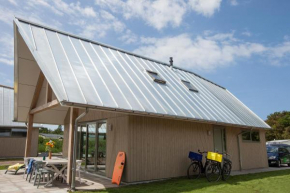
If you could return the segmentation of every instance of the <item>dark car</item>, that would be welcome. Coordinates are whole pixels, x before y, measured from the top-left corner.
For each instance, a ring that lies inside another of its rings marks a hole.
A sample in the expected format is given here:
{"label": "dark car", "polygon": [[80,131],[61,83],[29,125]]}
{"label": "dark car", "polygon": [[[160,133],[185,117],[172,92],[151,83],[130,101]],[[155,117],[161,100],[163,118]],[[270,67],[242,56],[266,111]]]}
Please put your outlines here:
{"label": "dark car", "polygon": [[266,145],[267,149],[268,160],[269,166],[274,165],[280,167],[282,163],[283,164],[288,164],[289,167],[290,165],[290,145],[282,144],[274,144],[270,145]]}

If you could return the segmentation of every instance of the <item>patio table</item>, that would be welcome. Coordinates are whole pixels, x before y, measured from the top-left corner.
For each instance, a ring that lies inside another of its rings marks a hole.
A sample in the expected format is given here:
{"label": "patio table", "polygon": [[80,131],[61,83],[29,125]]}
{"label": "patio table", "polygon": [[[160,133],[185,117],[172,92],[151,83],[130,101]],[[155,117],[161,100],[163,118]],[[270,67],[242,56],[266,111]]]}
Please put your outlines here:
{"label": "patio table", "polygon": [[[45,160],[44,161],[42,157],[29,157],[37,161],[41,161],[46,163],[46,165],[50,165],[51,167],[52,168],[47,168],[47,170],[53,171],[55,174],[53,178],[44,185],[44,186],[48,186],[50,184],[59,176],[61,176],[66,182],[66,178],[63,172],[67,167],[68,163],[68,160],[63,158],[52,157],[52,159],[45,158],[47,159]],[[56,165],[62,165],[62,168],[60,169],[57,168]]]}

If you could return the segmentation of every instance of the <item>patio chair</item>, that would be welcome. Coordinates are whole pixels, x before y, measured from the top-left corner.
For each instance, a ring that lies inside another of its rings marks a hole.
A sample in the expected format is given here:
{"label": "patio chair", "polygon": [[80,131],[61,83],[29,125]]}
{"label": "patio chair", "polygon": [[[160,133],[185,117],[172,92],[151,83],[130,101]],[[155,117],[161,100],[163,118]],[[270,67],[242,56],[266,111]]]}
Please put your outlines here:
{"label": "patio chair", "polygon": [[10,172],[14,172],[14,174],[18,174],[16,173],[21,169],[25,168],[25,165],[24,164],[20,164],[19,163],[9,166],[5,173],[5,174],[9,171]]}
{"label": "patio chair", "polygon": [[24,177],[27,172],[29,164],[30,158],[26,158],[25,156],[24,161],[25,169],[24,167],[23,179]]}
{"label": "patio chair", "polygon": [[26,182],[27,181],[29,174],[30,176],[29,182],[30,182],[33,171],[33,167],[35,160],[34,159],[30,159],[29,162],[27,170]]}
{"label": "patio chair", "polygon": [[[82,160],[76,160],[76,173],[78,173],[78,176],[80,184],[81,184],[81,170]],[[67,173],[67,169],[66,169],[62,172]],[[62,179],[62,183],[64,183],[64,179]]]}
{"label": "patio chair", "polygon": [[35,186],[38,178],[38,183],[37,187],[38,189],[41,180],[44,180],[45,176],[46,174],[48,178],[48,182],[52,177],[53,179],[54,173],[55,172],[45,169],[45,164],[47,163],[43,162],[36,162],[35,165],[35,175],[34,184]]}

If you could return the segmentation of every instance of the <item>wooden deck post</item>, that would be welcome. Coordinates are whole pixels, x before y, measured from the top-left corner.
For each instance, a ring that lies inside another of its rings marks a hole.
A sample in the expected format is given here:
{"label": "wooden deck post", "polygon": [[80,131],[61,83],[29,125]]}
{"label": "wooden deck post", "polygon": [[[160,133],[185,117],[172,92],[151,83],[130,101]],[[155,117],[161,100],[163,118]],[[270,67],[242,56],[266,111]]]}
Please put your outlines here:
{"label": "wooden deck post", "polygon": [[74,125],[75,121],[78,116],[78,109],[71,107],[70,110],[69,130],[68,149],[68,158],[67,175],[67,183],[70,184],[71,184],[72,174],[72,165],[73,153],[74,135]]}
{"label": "wooden deck post", "polygon": [[32,136],[33,130],[32,132],[33,126],[33,119],[34,115],[33,114],[29,114],[28,121],[27,133],[26,140],[25,155],[23,156],[28,157],[32,156],[31,155],[31,146]]}

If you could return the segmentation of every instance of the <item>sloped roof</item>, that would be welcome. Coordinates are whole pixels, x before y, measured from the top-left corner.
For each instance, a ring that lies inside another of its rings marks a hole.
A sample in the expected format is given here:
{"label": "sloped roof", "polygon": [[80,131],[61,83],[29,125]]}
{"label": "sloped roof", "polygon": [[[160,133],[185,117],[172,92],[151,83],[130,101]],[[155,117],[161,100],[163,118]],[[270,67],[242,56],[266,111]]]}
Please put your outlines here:
{"label": "sloped roof", "polygon": [[[13,88],[8,86],[0,85],[0,127],[26,127],[25,123],[22,123],[13,121],[14,119],[13,115],[14,101],[14,90]],[[39,128],[43,126],[38,124],[33,124],[33,126]]]}
{"label": "sloped roof", "polygon": [[17,127],[25,127],[27,126],[23,123],[13,122],[13,113],[14,97],[13,99],[14,93],[13,88],[6,86],[0,85],[0,127],[8,127],[12,126]]}
{"label": "sloped roof", "polygon": [[[14,21],[21,35],[53,90],[58,100],[63,105],[94,108],[120,111],[124,112],[168,117],[180,119],[189,119],[206,122],[245,126],[247,127],[270,128],[267,124],[235,97],[226,89],[210,81],[205,79],[194,73],[175,67],[172,68],[167,64],[86,39],[21,19],[17,18]],[[147,70],[157,72],[166,82],[166,84],[160,84],[153,81],[146,71]],[[193,92],[187,89],[180,80],[189,81],[200,92]]]}
{"label": "sloped roof", "polygon": [[44,136],[45,138],[56,139],[63,138],[63,135],[57,134],[53,134],[39,133],[40,136]]}

